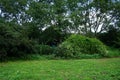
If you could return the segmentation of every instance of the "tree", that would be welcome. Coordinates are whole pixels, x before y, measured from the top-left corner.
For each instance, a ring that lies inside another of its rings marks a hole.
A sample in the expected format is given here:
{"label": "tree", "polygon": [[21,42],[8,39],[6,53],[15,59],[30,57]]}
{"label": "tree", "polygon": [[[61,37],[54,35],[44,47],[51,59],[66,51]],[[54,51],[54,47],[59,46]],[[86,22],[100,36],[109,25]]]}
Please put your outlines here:
{"label": "tree", "polygon": [[[1,1],[1,8],[2,12],[1,14],[7,15],[8,18],[12,21],[16,20],[18,23],[23,25],[27,23],[33,24],[38,30],[42,31],[43,28],[46,28],[54,25],[58,27],[63,31],[67,33],[71,33],[71,32],[83,34],[89,36],[97,36],[97,34],[102,33],[108,30],[110,25],[114,25],[116,28],[118,24],[120,21],[119,13],[120,15],[120,1],[116,0],[81,0],[83,1],[75,0],[76,1],[72,0],[28,0],[20,1],[18,0],[14,1],[4,0],[6,1]],[[8,3],[7,4],[7,5],[4,4]],[[10,5],[13,4],[13,6]]]}
{"label": "tree", "polygon": [[50,27],[46,29],[41,33],[40,38],[40,43],[42,44],[46,44],[52,46],[56,46],[61,43],[64,39],[64,35],[61,30],[57,27],[55,26],[51,26],[53,27]]}
{"label": "tree", "polygon": [[25,18],[28,18],[28,15],[25,14],[25,10],[27,10],[28,6],[29,5],[27,5],[29,0],[0,0],[0,11],[1,9],[0,17],[3,17],[5,20],[10,22],[11,21],[16,22],[14,23],[20,24],[28,19]]}
{"label": "tree", "polygon": [[[73,25],[72,24],[72,28],[76,31],[78,32],[76,33],[81,33],[88,36],[97,36],[97,34],[102,33],[108,30],[111,24],[112,25],[116,25],[116,21],[118,22],[119,20],[118,16],[119,12],[119,9],[118,8],[120,5],[117,4],[120,4],[120,1],[114,2],[113,2],[109,0],[97,0],[89,1],[91,0],[87,0],[85,1],[83,2],[85,3],[78,2],[76,3],[79,3],[78,6],[77,6],[75,11],[71,11],[70,19]],[[115,13],[116,11],[116,15]],[[114,26],[116,27],[118,26]]]}
{"label": "tree", "polygon": [[118,28],[114,28],[116,27],[111,26],[108,31],[99,35],[99,39],[107,45],[110,46],[120,48],[120,42],[119,44],[120,40],[120,29]]}

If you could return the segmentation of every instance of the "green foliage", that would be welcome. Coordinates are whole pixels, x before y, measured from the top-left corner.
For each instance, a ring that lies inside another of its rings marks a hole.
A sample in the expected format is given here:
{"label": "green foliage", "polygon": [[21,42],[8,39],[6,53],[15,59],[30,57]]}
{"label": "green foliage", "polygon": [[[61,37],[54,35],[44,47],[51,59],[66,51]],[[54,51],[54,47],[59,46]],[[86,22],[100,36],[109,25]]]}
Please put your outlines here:
{"label": "green foliage", "polygon": [[78,57],[82,54],[89,54],[93,55],[94,54],[98,54],[102,56],[106,56],[107,55],[107,51],[105,45],[101,42],[98,40],[94,38],[89,38],[84,36],[78,35],[73,35],[71,36],[65,41],[60,45],[60,47],[66,49],[66,52],[64,53],[59,54],[64,56],[65,56],[65,55],[69,57]]}
{"label": "green foliage", "polygon": [[111,27],[108,32],[100,34],[99,37],[100,40],[107,45],[113,47],[120,48],[120,29],[118,28]]}
{"label": "green foliage", "polygon": [[114,41],[115,45],[114,43],[115,47],[116,47],[120,49],[120,31],[119,33],[119,37],[118,35],[116,41]]}
{"label": "green foliage", "polygon": [[6,27],[4,23],[0,23],[0,59],[4,58],[3,59],[7,56],[7,51],[9,50],[8,45],[9,47],[9,43],[11,43],[11,38],[13,38],[12,34],[9,27],[7,25]]}
{"label": "green foliage", "polygon": [[20,39],[22,40],[17,40],[17,43],[14,43],[13,48],[12,46],[10,57],[11,55],[16,57],[18,56],[21,56],[25,54],[28,54],[35,53],[35,47],[34,49],[35,44],[34,41],[24,38]]}
{"label": "green foliage", "polygon": [[[58,47],[55,46],[57,46],[73,31],[77,33],[83,34],[90,37],[97,36],[98,34],[106,31],[107,33],[100,38],[104,43],[108,44],[113,45],[118,48],[120,48],[120,32],[112,30],[107,32],[108,28],[112,21],[112,23],[116,24],[113,26],[118,27],[118,23],[120,20],[119,13],[120,15],[120,1],[114,0],[115,1],[111,0],[110,1],[106,0],[74,0],[22,0],[0,0],[0,59],[6,59],[3,57],[17,57],[22,56],[25,54],[38,53],[42,55],[56,54],[55,55],[55,56],[66,57],[64,58],[71,57],[79,57],[92,55],[97,56],[98,54],[101,56],[106,56],[106,50],[104,45],[98,40],[76,35],[74,35],[69,38],[65,41]],[[81,25],[85,27],[80,27]]]}
{"label": "green foliage", "polygon": [[35,54],[24,54],[24,55],[19,57],[19,58],[14,57],[10,58],[7,59],[11,61],[22,60],[50,60],[57,59],[54,54],[48,55]]}
{"label": "green foliage", "polygon": [[23,26],[26,28],[24,28],[24,32],[25,32],[29,39],[39,40],[40,35],[41,31],[41,30],[38,29],[40,28],[33,24],[28,24],[27,26]]}
{"label": "green foliage", "polygon": [[7,53],[5,49],[0,49],[0,61],[4,61],[6,59]]}
{"label": "green foliage", "polygon": [[35,46],[36,52],[37,54],[46,55],[53,54],[53,48],[51,46],[47,45],[37,45]]}
{"label": "green foliage", "polygon": [[55,47],[54,50],[55,57],[65,58],[64,59],[70,58],[71,54],[67,54],[69,53],[69,50],[64,49],[66,48],[59,47]]}
{"label": "green foliage", "polygon": [[52,46],[56,46],[60,43],[62,43],[60,42],[64,40],[64,35],[61,30],[57,27],[55,26],[51,26],[53,27],[50,27],[46,29],[44,29],[46,30],[42,32],[40,36],[39,43],[44,44],[46,44]]}
{"label": "green foliage", "polygon": [[120,49],[119,49],[112,47],[107,47],[108,51],[108,57],[111,57],[109,58],[114,57],[120,57]]}
{"label": "green foliage", "polygon": [[19,26],[15,25],[13,27],[13,25],[11,26],[10,24],[6,23],[1,23],[0,28],[0,59],[2,59],[4,57],[4,59],[6,59],[5,57],[14,57],[12,56],[17,57],[21,56],[26,53],[27,55],[27,53],[31,54],[29,53],[34,53],[34,46],[35,42],[31,40],[30,40],[26,37],[25,37],[23,33],[20,32],[22,32],[22,28],[20,29],[19,30]]}

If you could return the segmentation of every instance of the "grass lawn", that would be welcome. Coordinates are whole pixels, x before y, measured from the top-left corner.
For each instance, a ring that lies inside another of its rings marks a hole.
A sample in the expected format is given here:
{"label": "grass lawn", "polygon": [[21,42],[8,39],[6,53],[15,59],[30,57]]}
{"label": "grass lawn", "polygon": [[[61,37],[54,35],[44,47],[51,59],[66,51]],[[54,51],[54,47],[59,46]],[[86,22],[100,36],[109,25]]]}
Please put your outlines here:
{"label": "grass lawn", "polygon": [[120,80],[120,58],[111,58],[109,59],[91,59],[73,60],[44,60],[36,61],[38,60],[28,61],[20,61],[6,62],[0,63],[0,80]]}

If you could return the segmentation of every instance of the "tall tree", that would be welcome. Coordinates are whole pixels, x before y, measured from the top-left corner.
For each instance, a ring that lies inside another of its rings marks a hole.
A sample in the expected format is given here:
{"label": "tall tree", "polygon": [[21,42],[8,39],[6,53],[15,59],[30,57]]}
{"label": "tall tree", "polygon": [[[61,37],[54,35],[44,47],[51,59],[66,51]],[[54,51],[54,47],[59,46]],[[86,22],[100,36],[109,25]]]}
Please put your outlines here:
{"label": "tall tree", "polygon": [[7,21],[13,21],[17,23],[21,23],[22,21],[22,19],[26,18],[25,10],[26,10],[28,6],[27,5],[28,0],[0,0],[0,11],[1,9],[0,17],[4,17]]}
{"label": "tall tree", "polygon": [[104,32],[108,30],[110,25],[116,25],[116,22],[120,21],[119,20],[119,9],[120,5],[117,4],[120,4],[120,1],[116,1],[118,2],[114,1],[114,2],[111,0],[112,1],[108,0],[86,0],[88,1],[84,1],[84,3],[78,2],[78,6],[74,9],[76,9],[76,11],[72,11],[71,9],[71,22],[73,23],[72,27],[73,25],[73,29],[76,29],[74,30],[78,32],[76,33],[80,33],[90,36],[95,36],[99,33],[100,33]]}

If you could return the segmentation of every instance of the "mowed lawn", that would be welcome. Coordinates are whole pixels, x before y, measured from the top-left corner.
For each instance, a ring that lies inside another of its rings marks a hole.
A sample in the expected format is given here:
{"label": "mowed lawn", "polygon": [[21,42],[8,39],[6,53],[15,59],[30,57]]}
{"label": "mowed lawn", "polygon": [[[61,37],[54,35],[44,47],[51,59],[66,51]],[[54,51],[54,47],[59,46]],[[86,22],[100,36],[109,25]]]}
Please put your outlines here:
{"label": "mowed lawn", "polygon": [[111,58],[109,59],[91,59],[73,60],[42,60],[36,61],[38,60],[28,61],[20,61],[6,62],[0,63],[0,80],[120,80],[120,58]]}

